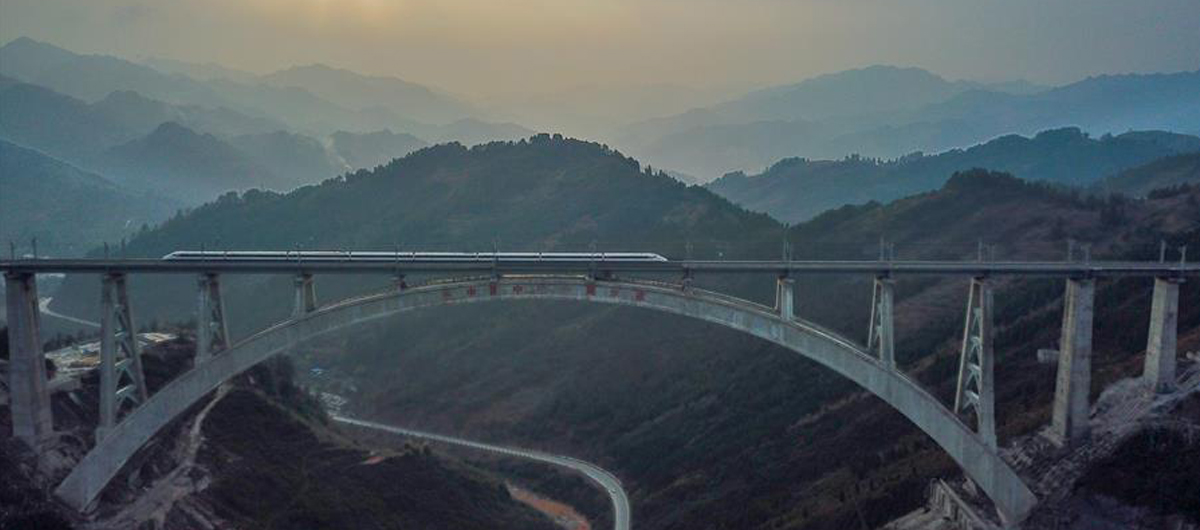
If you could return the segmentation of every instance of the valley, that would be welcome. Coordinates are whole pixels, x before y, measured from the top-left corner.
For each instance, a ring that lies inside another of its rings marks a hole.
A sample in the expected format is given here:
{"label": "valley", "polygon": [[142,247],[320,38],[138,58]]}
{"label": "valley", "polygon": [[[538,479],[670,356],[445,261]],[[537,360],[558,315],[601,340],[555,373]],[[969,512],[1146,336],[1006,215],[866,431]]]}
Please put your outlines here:
{"label": "valley", "polygon": [[1182,530],[1200,528],[1200,321],[1200,40],[1194,30],[1200,7],[1189,1],[1006,3],[655,2],[315,1],[169,2],[11,0],[0,11],[0,294],[0,529],[745,530]]}

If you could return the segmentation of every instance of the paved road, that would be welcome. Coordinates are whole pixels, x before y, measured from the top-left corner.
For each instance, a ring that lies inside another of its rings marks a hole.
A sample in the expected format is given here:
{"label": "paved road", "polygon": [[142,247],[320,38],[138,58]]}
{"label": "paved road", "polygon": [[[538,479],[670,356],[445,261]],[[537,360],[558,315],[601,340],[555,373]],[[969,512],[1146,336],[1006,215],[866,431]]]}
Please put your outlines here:
{"label": "paved road", "polygon": [[523,458],[568,468],[584,475],[605,489],[611,499],[614,512],[614,530],[629,530],[631,515],[627,496],[619,480],[612,474],[593,464],[569,457],[553,455],[537,451],[492,445],[436,434],[397,427],[389,425],[334,415],[332,420],[339,422],[362,427],[380,430],[396,434],[466,447],[514,457]]}
{"label": "paved road", "polygon": [[58,318],[78,324],[90,327],[97,328],[101,327],[99,323],[78,318],[62,314],[49,309],[49,305],[52,301],[52,297],[46,297],[39,300],[39,309],[41,313],[49,316]]}

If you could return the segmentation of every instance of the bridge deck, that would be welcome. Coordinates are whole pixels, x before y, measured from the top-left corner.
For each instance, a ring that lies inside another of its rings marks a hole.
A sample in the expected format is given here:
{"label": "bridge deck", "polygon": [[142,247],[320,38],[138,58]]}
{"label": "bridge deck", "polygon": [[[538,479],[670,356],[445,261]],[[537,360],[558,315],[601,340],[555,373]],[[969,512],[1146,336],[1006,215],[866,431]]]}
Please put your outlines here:
{"label": "bridge deck", "polygon": [[715,261],[673,260],[654,262],[593,261],[546,259],[503,260],[498,262],[465,259],[461,261],[436,262],[361,260],[351,257],[340,260],[285,261],[232,258],[182,262],[157,259],[24,259],[0,261],[0,270],[23,273],[103,273],[107,272],[146,273],[225,273],[288,274],[299,273],[468,273],[528,274],[549,273],[628,272],[660,274],[710,273],[810,275],[815,274],[1011,276],[1075,277],[1200,277],[1200,263],[1110,261],[1106,262],[888,261]]}

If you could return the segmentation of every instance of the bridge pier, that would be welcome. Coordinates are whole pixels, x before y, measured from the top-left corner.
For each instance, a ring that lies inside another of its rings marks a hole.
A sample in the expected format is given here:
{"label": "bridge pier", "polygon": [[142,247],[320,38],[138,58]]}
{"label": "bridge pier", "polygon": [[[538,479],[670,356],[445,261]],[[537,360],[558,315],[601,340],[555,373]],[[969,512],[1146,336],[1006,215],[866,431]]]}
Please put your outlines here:
{"label": "bridge pier", "polygon": [[960,365],[954,407],[955,414],[961,414],[972,408],[976,417],[976,432],[993,450],[998,446],[995,428],[994,399],[993,297],[990,280],[984,277],[975,277],[971,283],[960,360]]}
{"label": "bridge pier", "polygon": [[795,321],[795,303],[794,299],[795,287],[795,280],[787,277],[782,277],[777,279],[776,292],[776,300],[775,309],[784,321]]}
{"label": "bridge pier", "polygon": [[1073,278],[1067,280],[1059,358],[1057,373],[1051,432],[1051,439],[1060,446],[1072,445],[1086,440],[1090,435],[1089,418],[1090,410],[1089,397],[1090,387],[1095,281],[1090,278]]}
{"label": "bridge pier", "polygon": [[40,323],[36,279],[34,273],[10,272],[5,275],[9,353],[9,399],[14,436],[36,450],[53,429],[52,410],[43,350],[40,335]]}
{"label": "bridge pier", "polygon": [[895,367],[893,314],[894,294],[894,282],[890,277],[880,276],[875,278],[874,285],[871,320],[869,326],[868,343],[868,351],[874,352],[884,364],[890,367]]}
{"label": "bridge pier", "polygon": [[1160,277],[1155,279],[1151,310],[1150,324],[1143,375],[1143,380],[1147,382],[1153,392],[1162,393],[1169,392],[1174,389],[1176,369],[1176,349],[1179,287],[1183,280],[1179,278],[1168,278]]}
{"label": "bridge pier", "polygon": [[225,315],[225,308],[221,292],[219,275],[212,273],[204,273],[199,276],[199,297],[197,321],[197,343],[195,364],[199,365],[208,361],[216,353],[226,349],[229,345],[229,337]]}
{"label": "bridge pier", "polygon": [[317,307],[314,281],[312,275],[304,273],[296,276],[294,280],[295,290],[295,296],[293,316],[297,317],[314,311]]}
{"label": "bridge pier", "polygon": [[141,359],[141,353],[127,292],[125,274],[111,273],[103,276],[101,297],[102,313],[101,319],[100,380],[100,421],[95,432],[97,441],[103,440],[118,422],[122,406],[127,402],[144,403],[148,396]]}

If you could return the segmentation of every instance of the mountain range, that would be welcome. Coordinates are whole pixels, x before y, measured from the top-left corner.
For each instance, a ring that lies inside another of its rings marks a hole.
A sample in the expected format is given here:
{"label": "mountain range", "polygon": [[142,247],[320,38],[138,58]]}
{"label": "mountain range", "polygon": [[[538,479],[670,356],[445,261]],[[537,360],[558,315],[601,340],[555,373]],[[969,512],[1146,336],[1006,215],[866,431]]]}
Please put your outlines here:
{"label": "mountain range", "polygon": [[[288,131],[285,125],[270,118],[253,117],[227,108],[169,104],[128,90],[117,91],[91,103],[43,87],[0,75],[0,138],[98,174],[130,189],[154,192],[183,204],[199,204],[225,191],[257,187],[282,190],[336,176],[344,171],[373,166],[427,145],[423,140],[401,132],[397,141],[379,141],[388,134],[337,131],[329,145],[313,137]],[[436,133],[478,140],[484,137],[512,137],[526,132],[518,127],[480,122],[456,122],[435,128]],[[358,137],[375,139],[357,142]],[[339,152],[338,146],[351,151]]]}
{"label": "mountain range", "polygon": [[790,158],[779,161],[760,174],[749,176],[741,172],[730,173],[708,184],[709,189],[751,210],[765,212],[784,222],[800,222],[842,205],[876,201],[884,202],[938,188],[955,172],[978,167],[1008,172],[1026,180],[1043,181],[1066,186],[1087,187],[1121,171],[1165,157],[1187,153],[1200,153],[1200,137],[1156,131],[1134,132],[1093,138],[1076,127],[1044,131],[1032,137],[1009,135],[965,149],[956,149],[933,155],[915,154],[888,161],[853,156],[838,160],[818,160]]}
{"label": "mountain range", "polygon": [[1006,134],[1030,134],[1049,128],[1075,126],[1094,134],[1119,133],[1134,129],[1161,129],[1193,134],[1200,133],[1200,71],[1165,74],[1100,76],[1048,90],[1025,84],[988,85],[950,81],[922,70],[879,66],[822,76],[793,85],[762,90],[716,105],[630,125],[617,134],[613,142],[643,159],[705,179],[734,170],[754,171],[785,157],[838,158],[853,154],[869,157],[895,158],[917,151],[935,151],[963,147]]}
{"label": "mountain range", "polygon": [[[323,65],[312,65],[289,68],[263,76],[212,65],[193,65],[179,61],[155,60],[139,63],[111,56],[79,54],[22,36],[0,47],[0,74],[44,87],[87,102],[97,101],[114,92],[129,91],[170,104],[230,110],[253,117],[272,120],[295,132],[323,136],[337,130],[368,132],[387,128],[421,134],[452,123],[490,125],[474,107],[447,93],[392,77],[368,76]],[[490,138],[486,130],[470,130],[468,136]]]}

